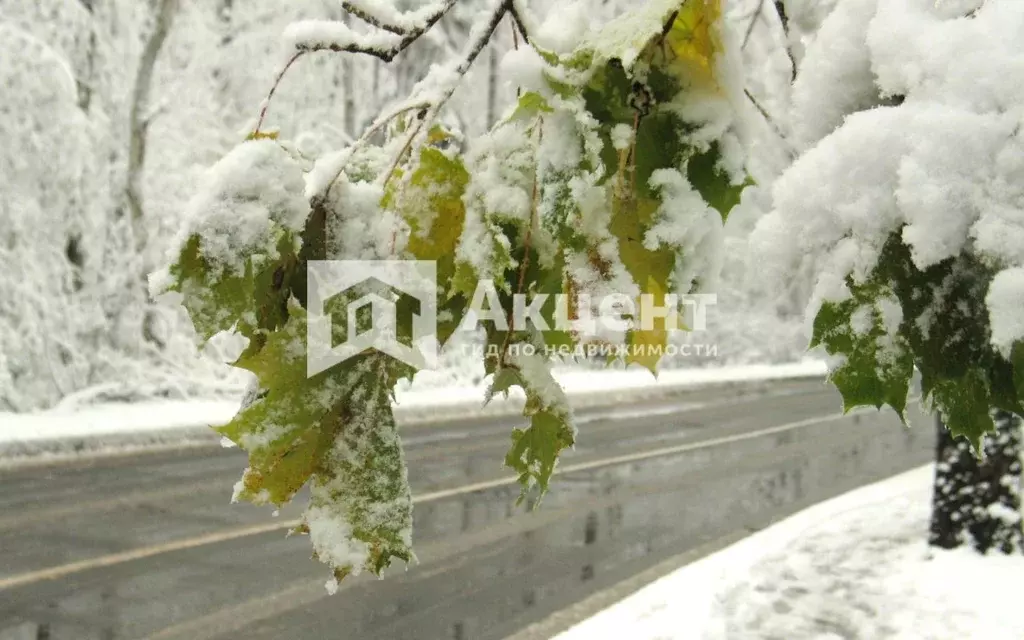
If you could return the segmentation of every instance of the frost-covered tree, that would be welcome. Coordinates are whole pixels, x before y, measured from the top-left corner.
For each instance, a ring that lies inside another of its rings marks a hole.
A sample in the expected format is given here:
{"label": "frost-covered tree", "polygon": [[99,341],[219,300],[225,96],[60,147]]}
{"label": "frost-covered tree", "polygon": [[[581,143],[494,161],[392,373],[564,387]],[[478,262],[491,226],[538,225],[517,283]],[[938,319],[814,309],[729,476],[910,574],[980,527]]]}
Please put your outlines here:
{"label": "frost-covered tree", "polygon": [[[27,411],[53,405],[240,390],[244,380],[216,360],[219,344],[207,348],[216,358],[197,357],[191,324],[181,311],[153,305],[145,290],[145,276],[161,258],[180,225],[180,214],[204,168],[237,143],[266,87],[267,72],[280,54],[278,36],[288,23],[307,17],[342,14],[339,4],[329,0],[263,1],[194,3],[166,0],[8,0],[0,12],[0,78],[6,91],[0,114],[0,196],[0,310],[0,411]],[[339,125],[349,82],[361,91],[350,114],[363,124],[396,94],[388,76],[377,72],[376,95],[361,90],[373,86],[371,66],[358,61],[349,74],[338,56],[324,56],[290,73],[275,104],[275,124],[288,130],[308,157],[345,143],[351,136]],[[448,45],[424,41],[408,60],[394,61],[401,68],[442,57]],[[475,125],[476,102],[468,101],[461,117]]]}
{"label": "frost-covered tree", "polygon": [[122,29],[139,38],[144,16],[126,6],[87,2],[11,2],[4,4],[0,43],[4,62],[0,70],[6,90],[0,129],[7,142],[0,151],[0,220],[4,222],[0,244],[0,270],[6,275],[0,282],[0,382],[0,408],[27,409],[52,402],[100,380],[116,378],[125,353],[137,350],[143,336],[139,306],[122,304],[127,296],[145,302],[143,283],[144,266],[134,262],[136,246],[128,241],[133,234],[126,204],[128,129],[110,126],[110,113],[128,113],[132,81],[123,68],[123,60],[136,54],[134,38],[110,38],[110,29]]}
{"label": "frost-covered tree", "polygon": [[[350,19],[303,19],[284,30],[289,53],[246,141],[217,161],[188,207],[186,220],[151,288],[182,303],[203,340],[230,330],[248,342],[234,366],[252,372],[255,381],[240,413],[220,431],[250,453],[234,497],[259,504],[287,502],[308,482],[312,495],[300,528],[337,579],[411,557],[411,498],[389,394],[412,368],[372,350],[307,378],[310,260],[419,259],[437,263],[438,342],[449,341],[483,283],[496,282],[498,315],[485,325],[490,395],[522,388],[529,427],[514,430],[506,464],[518,473],[524,492],[546,490],[560,451],[576,441],[571,409],[551,374],[548,349],[596,343],[623,345],[624,360],[656,370],[669,327],[644,325],[634,312],[620,328],[594,333],[504,325],[502,315],[514,308],[513,296],[566,295],[567,308],[538,307],[548,325],[561,312],[576,320],[595,312],[589,305],[612,293],[664,303],[670,293],[694,293],[712,282],[723,260],[724,222],[755,175],[773,175],[773,160],[752,161],[749,151],[767,129],[794,160],[772,184],[771,211],[755,224],[762,268],[782,283],[803,272],[815,274],[807,314],[813,319],[814,341],[836,358],[831,376],[848,407],[888,404],[903,417],[914,367],[921,371],[925,399],[977,450],[992,407],[1019,412],[1022,341],[1020,232],[1020,86],[1020,33],[1024,7],[1013,0],[989,0],[981,7],[927,0],[847,0],[818,12],[806,2],[760,3],[771,23],[791,29],[780,41],[789,67],[791,116],[782,123],[747,85],[742,63],[745,34],[724,26],[720,0],[650,0],[594,29],[577,3],[543,23],[522,0],[492,0],[462,28],[455,0],[440,0],[403,10],[384,0],[344,1]],[[404,94],[374,117],[356,139],[311,161],[285,132],[270,129],[292,73],[323,57],[362,56],[388,65],[440,32],[461,34]],[[517,98],[488,130],[466,126],[453,103],[501,28],[515,31],[513,47],[500,64]],[[340,305],[370,295],[408,304],[371,281],[329,299]],[[393,329],[401,340],[413,336],[409,307]]]}
{"label": "frost-covered tree", "polygon": [[902,414],[911,369],[920,369],[924,396],[943,413],[954,433],[966,435],[978,449],[982,432],[992,429],[989,406],[1020,412],[1013,364],[1021,358],[1020,284],[1021,254],[1013,234],[1021,234],[1020,125],[1020,49],[1013,30],[1022,20],[1019,4],[995,1],[966,12],[962,2],[852,0],[837,4],[807,48],[793,88],[793,138],[806,150],[774,185],[774,211],[761,221],[756,231],[771,265],[780,265],[779,278],[798,261],[812,260],[818,277],[807,314],[814,318],[815,342],[844,359],[831,374],[849,404],[889,404]]}
{"label": "frost-covered tree", "polygon": [[[1018,37],[1024,20],[1020,5],[1010,2],[959,2],[848,0],[833,7],[786,1],[787,26],[804,25],[801,34],[787,38],[797,68],[787,133],[801,155],[774,185],[774,211],[760,222],[756,235],[771,263],[785,268],[771,276],[777,280],[810,263],[817,282],[807,312],[813,320],[814,342],[838,357],[831,374],[847,405],[888,403],[902,415],[911,371],[920,370],[923,399],[941,414],[931,543],[953,547],[972,539],[976,549],[1019,549],[1020,425],[1011,415],[1020,415],[1024,373],[1021,279],[1024,198],[1021,93],[1024,52]],[[1001,408],[998,432],[982,444],[982,433],[992,429],[990,408]]]}

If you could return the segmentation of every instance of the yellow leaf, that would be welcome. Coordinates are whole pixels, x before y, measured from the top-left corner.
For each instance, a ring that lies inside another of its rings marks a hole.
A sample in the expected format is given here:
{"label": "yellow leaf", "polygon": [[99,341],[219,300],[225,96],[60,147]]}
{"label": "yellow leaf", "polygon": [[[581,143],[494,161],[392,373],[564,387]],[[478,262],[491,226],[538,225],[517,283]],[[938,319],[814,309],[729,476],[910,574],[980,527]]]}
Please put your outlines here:
{"label": "yellow leaf", "polygon": [[268,502],[279,505],[288,502],[316,470],[322,459],[330,448],[335,429],[325,424],[319,429],[298,429],[262,448],[255,448],[249,451],[249,469],[243,477],[244,490],[241,497],[259,502],[258,496],[265,495]]}
{"label": "yellow leaf", "polygon": [[254,131],[247,135],[246,140],[259,140],[263,139],[276,140],[279,138],[279,130],[274,130]]}
{"label": "yellow leaf", "polygon": [[418,260],[440,260],[452,257],[463,228],[465,217],[465,207],[461,198],[470,177],[459,159],[449,157],[436,148],[426,147],[422,151],[419,163],[414,172],[407,182],[395,179],[384,201],[384,206],[392,206],[410,225],[411,235],[407,249]]}
{"label": "yellow leaf", "polygon": [[[638,363],[646,368],[656,375],[657,365],[667,345],[669,329],[663,321],[655,321],[650,329],[646,330],[640,329],[631,330],[627,340],[629,349],[626,360],[626,364]],[[654,306],[659,307],[664,306],[666,293],[665,288],[657,280],[649,276],[643,292],[653,296]]]}
{"label": "yellow leaf", "polygon": [[718,89],[718,84],[715,75],[715,60],[722,48],[722,42],[720,34],[721,11],[720,0],[685,0],[664,38],[664,44],[671,53],[672,60],[670,66],[675,75],[692,87]]}
{"label": "yellow leaf", "polygon": [[[674,250],[663,247],[653,250],[644,246],[643,239],[659,207],[659,202],[651,198],[615,198],[612,220],[609,229],[618,240],[620,256],[623,264],[642,293],[652,295],[656,305],[663,306],[669,278],[674,267],[676,258]],[[668,333],[663,329],[659,331],[632,330],[627,337],[629,351],[625,364],[636,362],[654,372],[660,356],[656,353],[646,354],[647,345],[665,345]],[[633,352],[644,348],[644,353]]]}

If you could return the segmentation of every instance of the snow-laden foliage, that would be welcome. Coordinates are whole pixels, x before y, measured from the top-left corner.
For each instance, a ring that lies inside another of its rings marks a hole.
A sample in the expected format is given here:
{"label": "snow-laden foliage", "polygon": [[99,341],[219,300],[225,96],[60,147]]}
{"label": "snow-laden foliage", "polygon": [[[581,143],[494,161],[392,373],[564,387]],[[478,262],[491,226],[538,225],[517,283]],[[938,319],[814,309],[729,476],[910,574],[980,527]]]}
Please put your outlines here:
{"label": "snow-laden foliage", "polygon": [[[257,382],[244,409],[221,432],[250,453],[250,463],[235,496],[258,503],[285,503],[308,481],[314,489],[302,529],[310,534],[316,556],[332,567],[336,580],[363,569],[377,573],[395,558],[409,560],[411,499],[389,399],[395,384],[413,370],[386,355],[369,352],[306,378],[306,266],[310,260],[420,259],[437,261],[439,340],[448,341],[483,280],[494,280],[503,311],[512,309],[512,295],[566,294],[574,318],[603,294],[651,295],[660,306],[668,293],[689,293],[714,276],[720,262],[723,223],[747,182],[742,142],[744,98],[736,43],[722,25],[720,0],[653,0],[572,42],[553,28],[565,15],[542,27],[521,2],[499,0],[477,18],[457,56],[431,68],[405,99],[386,109],[357,140],[334,153],[324,154],[308,171],[294,146],[262,130],[274,112],[273,101],[265,102],[251,139],[219,161],[195,199],[168,268],[152,278],[153,291],[179,297],[203,337],[231,328],[249,341],[235,365],[254,373]],[[635,346],[626,359],[654,370],[669,333],[664,325],[645,330],[635,322],[624,329],[595,335],[486,323],[486,371],[494,375],[490,395],[522,387],[529,427],[515,430],[505,463],[517,472],[524,491],[546,491],[560,451],[574,444],[576,433],[567,399],[552,375],[544,347],[575,346],[591,339]],[[313,51],[360,53],[390,62],[456,5],[445,0],[403,15],[386,3],[361,1],[346,7],[371,28],[308,20],[289,29],[285,39],[293,51],[284,69],[296,68]],[[489,131],[469,139],[444,121],[445,108],[499,25],[508,21],[521,42],[502,62],[519,98]],[[408,314],[399,314],[398,335],[409,335]],[[547,305],[540,312],[550,326],[557,309]]]}
{"label": "snow-laden foliage", "polygon": [[[0,11],[0,82],[4,87],[0,118],[0,294],[0,411],[23,411],[112,400],[241,393],[245,372],[222,365],[237,346],[219,338],[197,356],[194,333],[184,310],[155,306],[146,294],[145,279],[178,233],[183,213],[205,169],[245,137],[256,104],[265,96],[267,79],[281,56],[279,34],[290,22],[315,17],[342,17],[340,3],[329,0],[213,0],[199,3],[170,0],[5,0]],[[405,96],[429,66],[456,51],[485,0],[463,0],[430,37],[422,38],[386,69],[378,59],[355,64],[346,56],[313,56],[290,70],[275,98],[274,124],[288,131],[305,166],[324,151],[349,142],[389,102]],[[470,131],[485,130],[494,106],[514,97],[514,89],[499,84],[495,65],[470,70],[471,90],[461,91],[444,117]],[[511,31],[505,30],[491,44],[488,58],[512,47]]]}
{"label": "snow-laden foliage", "polygon": [[144,283],[148,269],[144,237],[153,227],[148,216],[136,217],[127,193],[134,190],[132,150],[141,139],[129,125],[133,112],[138,123],[152,105],[142,98],[152,78],[140,60],[145,42],[153,42],[153,18],[148,3],[98,3],[13,0],[4,3],[0,25],[0,83],[5,87],[0,122],[0,272],[0,410],[25,411],[62,402],[71,405],[99,395],[127,399],[150,394],[187,393],[189,385],[206,382],[188,337],[167,330],[179,314],[155,309],[147,300]]}
{"label": "snow-laden foliage", "polygon": [[1024,381],[1024,278],[1024,39],[1024,5],[1016,0],[962,2],[923,0],[849,0],[822,14],[820,28],[801,51],[792,94],[791,138],[801,155],[773,186],[773,211],[759,222],[754,240],[772,280],[784,281],[810,263],[816,281],[807,312],[813,320],[813,342],[837,357],[831,376],[848,406],[889,404],[902,416],[914,367],[920,371],[923,392],[954,433],[966,436],[978,448],[983,433],[992,429],[990,407],[1020,413]]}

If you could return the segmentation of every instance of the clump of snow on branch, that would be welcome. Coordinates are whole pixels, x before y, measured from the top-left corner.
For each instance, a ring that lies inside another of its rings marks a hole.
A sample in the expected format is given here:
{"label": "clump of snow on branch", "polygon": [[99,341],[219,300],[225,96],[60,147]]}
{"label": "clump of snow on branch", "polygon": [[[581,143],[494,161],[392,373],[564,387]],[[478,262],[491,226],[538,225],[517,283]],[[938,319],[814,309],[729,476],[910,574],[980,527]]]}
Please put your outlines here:
{"label": "clump of snow on branch", "polygon": [[990,286],[986,301],[990,314],[993,345],[1008,357],[1014,343],[1024,335],[1024,268],[1016,267],[1003,270],[995,276]]}
{"label": "clump of snow on branch", "polygon": [[[1018,216],[1024,205],[1024,168],[1021,125],[1024,114],[1024,55],[1019,36],[1024,25],[1024,5],[1013,0],[955,4],[918,0],[887,1],[857,0],[839,5],[825,20],[817,39],[807,47],[794,91],[795,133],[807,150],[774,185],[774,210],[759,222],[755,238],[775,275],[784,279],[802,260],[813,260],[819,273],[809,312],[812,316],[823,299],[843,300],[847,274],[862,282],[876,265],[880,250],[890,234],[900,230],[919,270],[967,251],[1000,268],[1016,268],[1024,264],[1019,238],[1024,238],[1024,221]],[[1024,336],[1021,327],[1008,324],[996,296],[989,295],[989,304],[1000,347]],[[996,280],[1006,286],[1011,275]],[[858,111],[844,120],[841,114]]]}
{"label": "clump of snow on branch", "polygon": [[206,184],[190,202],[185,213],[188,222],[183,226],[179,244],[170,248],[169,256],[176,258],[184,242],[193,234],[200,235],[200,251],[203,257],[219,267],[238,273],[244,272],[246,256],[252,252],[273,253],[276,240],[270,232],[274,226],[294,232],[301,232],[309,211],[309,204],[304,196],[305,184],[301,165],[274,140],[253,140],[236,147],[210,169],[206,177]]}
{"label": "clump of snow on branch", "polygon": [[644,239],[645,246],[653,251],[662,246],[677,246],[682,248],[682,259],[677,262],[673,280],[676,290],[687,294],[698,286],[709,291],[720,274],[722,260],[723,222],[720,214],[708,205],[680,171],[663,169],[654,172],[651,178],[652,187],[659,189],[663,199],[657,213],[654,226],[649,229]]}
{"label": "clump of snow on branch", "polygon": [[298,51],[328,49],[338,51],[357,49],[364,51],[382,53],[394,49],[401,41],[401,36],[389,32],[377,31],[366,33],[357,33],[344,23],[339,21],[319,20],[312,19],[291,23],[283,33],[282,38],[291,49]]}
{"label": "clump of snow on branch", "polygon": [[869,22],[874,16],[878,0],[853,0],[840,3],[832,13],[824,20],[813,41],[807,48],[804,61],[792,86],[792,140],[799,148],[806,149],[835,129],[847,114],[874,106],[878,101],[868,48],[864,46],[864,36]]}

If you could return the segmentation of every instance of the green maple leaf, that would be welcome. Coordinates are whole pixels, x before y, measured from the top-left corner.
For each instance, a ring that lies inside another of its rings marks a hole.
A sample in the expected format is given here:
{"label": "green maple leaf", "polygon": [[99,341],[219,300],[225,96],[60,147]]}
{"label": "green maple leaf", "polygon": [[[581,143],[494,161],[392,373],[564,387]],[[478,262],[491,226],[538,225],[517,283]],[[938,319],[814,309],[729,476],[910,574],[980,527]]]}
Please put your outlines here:
{"label": "green maple leaf", "polygon": [[[455,277],[461,265],[456,265],[455,252],[465,224],[466,210],[463,200],[469,175],[461,159],[436,148],[427,146],[420,153],[419,160],[406,181],[400,170],[390,183],[381,204],[385,208],[395,210],[410,226],[410,237],[406,250],[413,259],[435,261],[439,288],[437,337],[440,345],[444,345],[457,328],[468,301],[460,287],[463,276]],[[412,317],[411,300],[404,298],[399,303],[399,318],[409,322]],[[447,139],[447,134],[438,129],[431,135],[438,140]],[[400,333],[411,334],[411,325],[399,326]]]}
{"label": "green maple leaf", "polygon": [[516,504],[522,503],[535,482],[541,497],[548,491],[550,478],[554,471],[560,452],[573,444],[574,438],[567,416],[543,410],[531,415],[531,425],[525,429],[514,429],[512,435],[512,446],[506,456],[505,464],[517,472],[522,489]]}
{"label": "green maple leaf", "polygon": [[961,436],[967,439],[979,454],[983,451],[982,446],[984,434],[995,429],[994,423],[990,413],[991,401],[987,382],[983,374],[976,370],[971,370],[968,374],[958,379],[943,379],[936,382],[930,391],[932,405],[941,415],[945,424],[955,436]]}
{"label": "green maple leaf", "polygon": [[[966,252],[922,270],[914,264],[909,247],[903,242],[901,232],[894,232],[883,247],[876,268],[863,284],[847,280],[853,296],[841,302],[825,302],[817,315],[812,345],[823,344],[830,353],[844,356],[847,361],[830,376],[843,395],[845,407],[888,404],[901,413],[914,366],[920,373],[923,399],[941,414],[952,435],[968,439],[979,453],[984,434],[995,428],[989,412],[993,407],[1016,413],[1024,412],[1021,402],[1021,350],[1015,349],[1009,361],[989,343],[990,328],[985,296],[994,268]],[[903,319],[892,337],[883,332],[876,313],[870,332],[854,332],[850,321],[857,309],[875,311],[884,297],[892,301],[894,296]]]}
{"label": "green maple leaf", "polygon": [[517,504],[521,503],[535,487],[538,492],[538,500],[548,491],[551,476],[554,472],[560,452],[575,443],[575,430],[572,425],[572,417],[567,404],[552,403],[551,393],[545,389],[559,388],[549,370],[545,370],[539,379],[524,375],[523,371],[513,363],[499,369],[495,372],[487,394],[488,400],[498,393],[508,394],[513,386],[520,386],[527,395],[523,415],[530,418],[530,426],[525,429],[514,429],[512,435],[512,445],[505,458],[505,465],[513,469],[518,475],[518,480],[522,488]]}
{"label": "green maple leaf", "polygon": [[517,100],[517,104],[511,115],[507,118],[506,122],[519,119],[526,120],[535,118],[539,115],[546,113],[553,113],[553,109],[542,95],[533,91],[528,91],[521,94]]}
{"label": "green maple leaf", "polygon": [[295,249],[295,241],[291,233],[275,227],[271,234],[276,237],[265,248],[253,247],[244,260],[244,270],[240,273],[210,261],[202,254],[202,239],[197,233],[190,236],[182,248],[177,260],[169,269],[173,282],[167,289],[182,294],[182,304],[186,309],[200,338],[204,341],[218,333],[236,327],[241,334],[251,338],[258,330],[272,330],[283,324],[287,317],[287,301],[290,295],[289,284],[298,265]]}
{"label": "green maple leaf", "polygon": [[[340,576],[365,569],[378,574],[394,557],[410,560],[411,497],[388,391],[399,377],[406,374],[403,366],[384,355],[372,353],[351,359],[314,376],[307,377],[306,312],[294,303],[286,326],[269,334],[258,350],[245,353],[234,365],[255,373],[259,386],[258,397],[218,431],[248,452],[250,462],[235,496],[256,503],[286,503],[308,482],[311,488],[310,514],[319,514],[317,518],[307,517],[303,529],[312,535],[315,553]],[[328,526],[334,522],[344,539],[350,553],[344,563],[328,545],[319,528]]]}
{"label": "green maple leaf", "polygon": [[733,184],[729,175],[718,166],[722,155],[716,141],[706,152],[694,153],[687,161],[687,177],[689,181],[709,205],[718,211],[725,221],[732,209],[740,203],[743,190],[747,187],[754,185],[753,179],[749,178],[740,184]]}
{"label": "green maple leaf", "polygon": [[[891,406],[904,422],[909,381],[913,372],[913,355],[900,340],[890,340],[873,306],[874,296],[881,295],[872,289],[871,295],[865,293],[839,303],[824,302],[815,319],[811,348],[823,344],[830,355],[843,355],[846,361],[830,373],[830,380],[842,394],[845,412],[860,406]],[[853,327],[853,315],[859,312],[869,314],[870,327],[866,331]]]}

